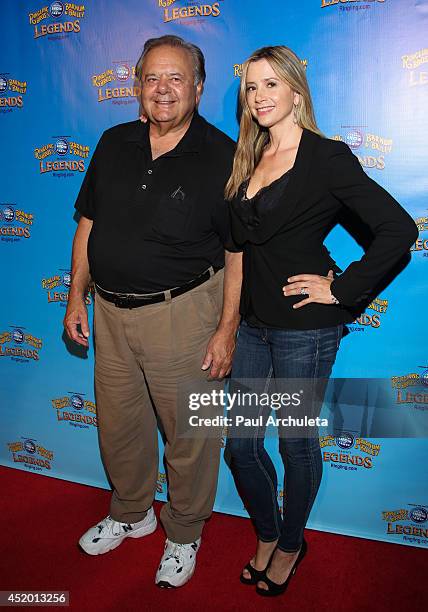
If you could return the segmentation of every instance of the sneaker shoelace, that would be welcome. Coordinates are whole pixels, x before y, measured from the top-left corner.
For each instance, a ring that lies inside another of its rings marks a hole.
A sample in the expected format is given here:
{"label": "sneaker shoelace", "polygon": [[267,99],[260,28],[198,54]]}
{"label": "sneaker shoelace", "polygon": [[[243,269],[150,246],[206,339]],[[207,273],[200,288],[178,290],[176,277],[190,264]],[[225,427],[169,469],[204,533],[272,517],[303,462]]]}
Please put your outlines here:
{"label": "sneaker shoelace", "polygon": [[173,543],[173,545],[171,549],[166,558],[166,560],[169,559],[173,558],[179,563],[183,561],[183,557],[184,547],[185,545],[178,543]]}
{"label": "sneaker shoelace", "polygon": [[132,525],[119,522],[115,521],[108,515],[107,519],[97,526],[100,534],[104,527],[108,527],[108,523],[111,523],[110,528],[112,535],[117,536],[121,535],[122,531],[128,531],[132,530]]}

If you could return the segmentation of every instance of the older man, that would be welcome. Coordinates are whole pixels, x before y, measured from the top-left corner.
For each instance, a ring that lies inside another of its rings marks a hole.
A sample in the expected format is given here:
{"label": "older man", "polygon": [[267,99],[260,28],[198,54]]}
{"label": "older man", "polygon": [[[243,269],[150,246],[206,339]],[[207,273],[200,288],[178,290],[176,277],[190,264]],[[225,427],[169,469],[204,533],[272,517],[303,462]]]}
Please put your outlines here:
{"label": "older man", "polygon": [[139,538],[155,531],[157,522],[152,508],[158,473],[157,418],[161,422],[166,438],[165,451],[170,499],[162,508],[161,519],[167,535],[166,546],[155,580],[159,586],[174,587],[183,585],[193,574],[204,522],[212,513],[217,481],[220,447],[219,437],[179,437],[177,429],[178,417],[188,407],[179,403],[179,385],[226,376],[230,370],[238,319],[241,257],[231,242],[227,205],[223,198],[223,189],[231,170],[234,143],[197,113],[205,77],[204,58],[199,48],[173,35],[147,40],[136,71],[142,85],[142,105],[148,120],[121,124],[106,131],[99,141],[75,205],[81,216],[73,243],[72,284],[64,324],[71,339],[88,347],[89,329],[83,295],[91,277],[95,284],[95,379],[101,454],[113,488],[110,515],[86,532],[78,542],[86,552],[95,556],[116,548],[127,537]]}

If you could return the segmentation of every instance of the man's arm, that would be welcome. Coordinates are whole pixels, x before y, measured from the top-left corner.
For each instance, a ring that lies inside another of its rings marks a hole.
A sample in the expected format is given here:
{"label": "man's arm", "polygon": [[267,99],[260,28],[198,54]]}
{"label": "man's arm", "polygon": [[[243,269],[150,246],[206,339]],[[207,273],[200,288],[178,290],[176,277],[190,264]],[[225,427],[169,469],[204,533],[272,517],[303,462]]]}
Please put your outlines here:
{"label": "man's arm", "polygon": [[206,370],[211,366],[210,374],[212,378],[222,378],[228,375],[231,370],[233,353],[235,348],[235,344],[236,334],[240,319],[239,311],[239,307],[242,279],[242,253],[234,253],[226,251],[225,256],[224,288],[223,293],[223,306],[221,318],[218,325],[217,330],[208,343],[206,354],[201,369]]}
{"label": "man's arm", "polygon": [[[93,221],[83,216],[80,219],[73,241],[72,262],[72,279],[67,308],[63,324],[70,339],[83,346],[88,347],[88,339],[90,334],[88,320],[87,309],[85,303],[85,295],[90,279],[89,267],[87,255],[87,245],[90,232],[91,232]],[[81,334],[76,327],[80,324],[81,328]]]}

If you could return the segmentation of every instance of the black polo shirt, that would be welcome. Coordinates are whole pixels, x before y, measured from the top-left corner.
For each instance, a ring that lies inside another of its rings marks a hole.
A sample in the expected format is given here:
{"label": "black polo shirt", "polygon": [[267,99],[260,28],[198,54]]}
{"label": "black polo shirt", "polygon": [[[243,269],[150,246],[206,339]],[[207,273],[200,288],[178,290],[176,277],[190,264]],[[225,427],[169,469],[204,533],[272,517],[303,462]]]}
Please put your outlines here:
{"label": "black polo shirt", "polygon": [[84,216],[94,221],[88,243],[88,258],[92,280],[109,291],[140,293],[155,292],[182,285],[212,266],[224,267],[224,249],[235,251],[230,232],[229,205],[223,198],[224,186],[231,172],[235,145],[233,141],[195,112],[188,130],[175,148],[157,159],[152,160],[148,125],[138,120],[116,126],[104,132],[96,148],[74,207]]}

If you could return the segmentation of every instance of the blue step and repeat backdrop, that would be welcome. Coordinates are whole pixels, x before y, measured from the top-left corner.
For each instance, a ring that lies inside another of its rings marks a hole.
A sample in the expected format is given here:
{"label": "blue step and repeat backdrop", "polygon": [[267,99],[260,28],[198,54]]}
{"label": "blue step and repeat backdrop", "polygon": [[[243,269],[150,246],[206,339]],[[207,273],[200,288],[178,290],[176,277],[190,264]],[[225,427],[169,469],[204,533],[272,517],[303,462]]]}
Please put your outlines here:
{"label": "blue step and repeat backdrop", "polygon": [[[337,420],[333,432],[321,438],[325,476],[308,524],[310,528],[422,547],[428,547],[428,494],[426,476],[428,441],[418,425],[428,409],[428,358],[424,323],[428,298],[427,110],[428,106],[428,0],[236,0],[89,0],[82,2],[6,0],[1,3],[2,31],[0,70],[1,177],[0,188],[0,246],[3,288],[0,309],[1,424],[0,459],[2,465],[99,487],[109,487],[98,453],[96,408],[92,381],[93,353],[81,354],[64,341],[62,325],[70,282],[71,243],[76,226],[73,204],[99,136],[109,126],[138,118],[138,84],[133,71],[145,39],[172,32],[200,45],[206,55],[208,76],[200,113],[233,138],[238,134],[234,110],[242,62],[254,49],[267,44],[285,44],[295,50],[306,66],[319,125],[325,135],[347,142],[368,174],[394,195],[417,222],[421,234],[412,248],[410,263],[349,328],[351,333],[344,339],[333,374],[345,380],[380,379],[384,386],[374,402],[387,420],[398,412],[412,424],[399,434],[371,437],[369,428]],[[327,239],[327,245],[342,268],[362,254],[362,249],[346,230],[337,226]],[[226,463],[222,462],[216,510],[246,516]],[[355,383],[349,403],[364,407],[369,391],[359,394]],[[159,469],[158,497],[165,500],[166,480],[162,462]],[[276,439],[266,441],[281,472]],[[330,395],[330,404],[338,405],[344,384]],[[86,302],[92,319],[92,296]]]}

